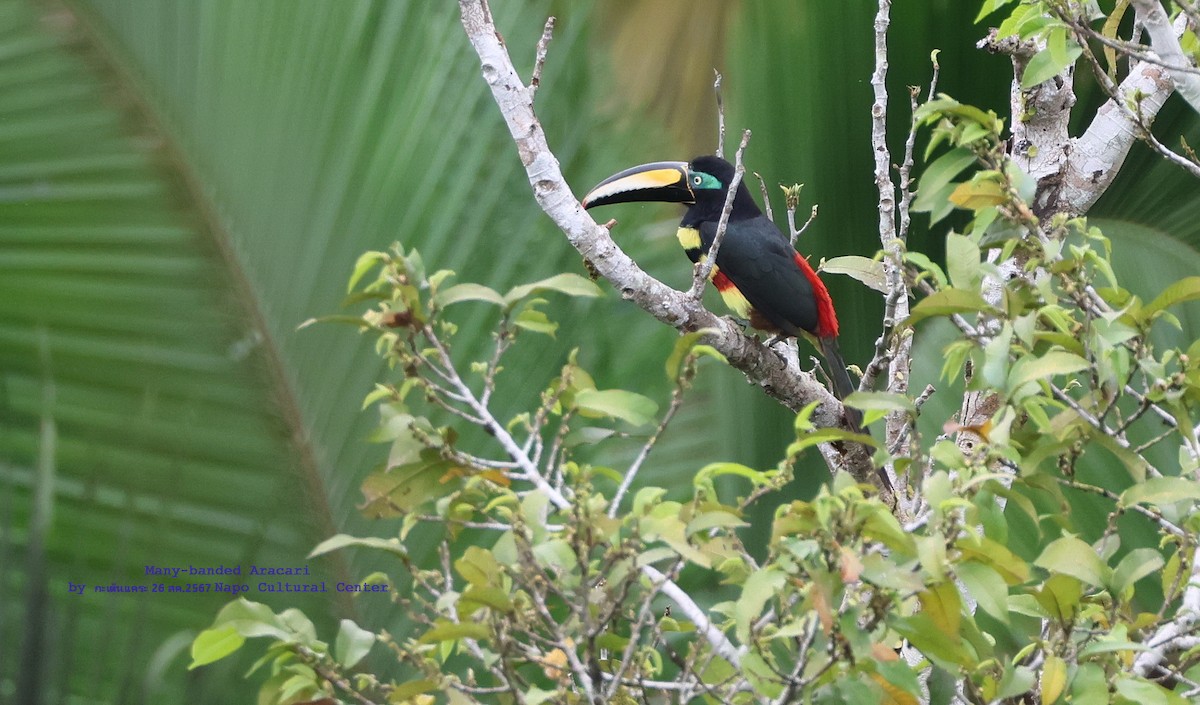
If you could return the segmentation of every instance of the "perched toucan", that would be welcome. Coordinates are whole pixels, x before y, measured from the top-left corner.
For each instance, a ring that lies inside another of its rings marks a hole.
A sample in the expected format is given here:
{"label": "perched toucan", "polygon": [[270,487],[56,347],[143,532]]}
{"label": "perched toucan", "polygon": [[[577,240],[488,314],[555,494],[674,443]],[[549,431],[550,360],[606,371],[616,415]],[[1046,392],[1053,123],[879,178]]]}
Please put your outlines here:
{"label": "perched toucan", "polygon": [[[709,277],[729,308],[754,328],[790,337],[805,334],[820,350],[827,364],[834,394],[841,400],[855,390],[838,347],[838,323],[833,303],[824,284],[805,258],[799,255],[778,227],[761,212],[743,181],[737,187],[724,236]],[[705,259],[714,239],[736,167],[718,156],[701,156],[690,162],[656,162],[633,167],[603,180],[583,198],[585,209],[616,203],[644,201],[677,202],[689,205],[676,234],[692,263]],[[847,418],[855,427],[861,426],[861,414],[847,406]]]}

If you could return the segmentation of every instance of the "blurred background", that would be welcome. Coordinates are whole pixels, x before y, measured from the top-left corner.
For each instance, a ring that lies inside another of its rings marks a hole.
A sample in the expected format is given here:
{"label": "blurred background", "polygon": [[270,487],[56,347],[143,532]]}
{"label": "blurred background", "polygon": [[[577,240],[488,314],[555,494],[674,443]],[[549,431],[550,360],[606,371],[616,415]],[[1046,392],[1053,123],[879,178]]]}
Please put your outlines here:
{"label": "blurred background", "polygon": [[[227,594],[94,594],[92,585],[150,584],[145,566],[310,565],[316,581],[354,580],[389,566],[377,556],[347,552],[306,563],[311,547],[336,532],[392,535],[399,521],[366,522],[357,512],[360,480],[383,460],[385,447],[366,442],[377,418],[360,404],[374,381],[389,377],[367,340],[345,327],[296,328],[308,318],[341,312],[346,280],[359,253],[398,241],[421,252],[427,265],[499,289],[564,271],[584,272],[579,258],[533,203],[525,176],[459,24],[456,3],[394,0],[0,0],[0,703],[220,703],[252,701],[257,683],[242,678],[252,657],[187,672],[189,639],[211,622]],[[746,165],[763,176],[780,218],[779,183],[804,183],[800,213],[817,203],[821,214],[799,245],[814,260],[844,254],[872,255],[878,248],[869,121],[873,3],[766,0],[669,2],[506,0],[493,9],[517,66],[528,75],[546,16],[559,16],[536,105],[565,173],[579,194],[620,168],[651,160],[689,158],[716,148],[713,69],[723,72],[731,154],[742,128],[754,130]],[[676,334],[610,293],[605,299],[554,303],[561,327],[555,340],[516,348],[496,402],[502,418],[526,407],[575,346],[601,386],[633,389],[664,401],[669,388],[661,367]],[[1102,217],[1129,287],[1143,293],[1200,268],[1200,201],[1195,183],[1138,147],[1094,215]],[[728,369],[709,364],[675,424],[651,457],[647,481],[686,488],[691,471],[715,459],[771,468],[791,438],[791,416]],[[896,10],[891,38],[892,144],[898,155],[909,121],[906,85],[929,85],[931,49],[940,49],[940,90],[1007,116],[1009,63],[973,49],[988,23],[973,24],[978,3],[930,0]],[[601,214],[622,220],[615,237],[651,274],[682,287],[692,272],[673,237],[679,208],[649,204]],[[326,631],[341,617],[404,634],[403,617],[387,598],[250,594],[276,609],[298,605]],[[845,277],[827,277],[840,314],[846,359],[864,364],[882,316],[879,297]],[[1200,144],[1196,122],[1172,99],[1155,129],[1165,142]],[[489,330],[484,311],[462,306],[463,355],[484,350]],[[930,231],[918,216],[911,246],[937,257],[950,219]],[[827,475],[815,454],[785,498],[809,496]],[[918,350],[917,388],[936,377],[942,357],[935,341]],[[943,390],[925,408],[929,432],[936,432],[958,402]],[[1082,79],[1077,121],[1083,125],[1099,100]],[[754,530],[763,532],[774,505],[765,501]],[[369,666],[387,671],[387,654],[374,654]],[[1194,308],[1183,322],[1200,331]]]}

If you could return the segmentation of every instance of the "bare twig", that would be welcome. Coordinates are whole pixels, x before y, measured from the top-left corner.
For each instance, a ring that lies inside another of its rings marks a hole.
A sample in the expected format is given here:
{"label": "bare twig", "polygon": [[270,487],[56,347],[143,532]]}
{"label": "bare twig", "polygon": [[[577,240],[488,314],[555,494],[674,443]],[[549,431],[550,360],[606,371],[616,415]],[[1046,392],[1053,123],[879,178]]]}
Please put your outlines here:
{"label": "bare twig", "polygon": [[[910,86],[910,108],[911,116],[909,133],[905,143],[903,160],[898,171],[900,181],[899,226],[897,236],[906,243],[911,221],[911,203],[914,196],[911,174],[914,163],[915,140],[917,131],[917,114],[919,90]],[[932,74],[925,100],[931,100],[936,94],[940,66],[936,51],[931,54]]]}
{"label": "bare twig", "polygon": [[445,371],[449,373],[449,381],[478,419],[478,424],[497,440],[506,453],[522,470],[522,478],[530,482],[547,495],[556,506],[564,508],[569,505],[568,500],[548,483],[535,464],[522,450],[503,425],[497,421],[486,406],[480,403],[472,391],[457,373],[446,349],[431,328],[427,324],[422,331],[434,347]]}
{"label": "bare twig", "polygon": [[719,219],[713,241],[704,257],[695,266],[693,281],[689,294],[698,301],[703,293],[704,286],[710,277],[727,230],[728,222],[732,211],[736,193],[741,184],[745,171],[743,160],[743,155],[749,141],[751,134],[750,130],[745,130],[740,144],[735,156],[735,172],[727,191],[723,209]]}
{"label": "bare twig", "polygon": [[753,172],[754,175],[759,183],[765,214],[770,221],[774,222],[773,212],[767,188],[764,178],[757,172]]}
{"label": "bare twig", "polygon": [[818,214],[819,208],[818,204],[813,204],[809,217],[801,227],[791,236],[794,244],[795,240],[799,238],[799,236],[803,234],[814,221]]}
{"label": "bare twig", "polygon": [[551,16],[546,21],[543,32],[539,40],[537,45],[535,62],[529,86],[529,90],[530,100],[532,101],[537,90],[540,86],[542,72],[546,58],[549,44],[552,38],[554,26],[556,21],[555,17]]}
{"label": "bare twig", "polygon": [[608,511],[608,517],[615,517],[624,495],[632,484],[642,465],[682,404],[684,387],[678,383],[672,393],[671,402],[655,430],[643,445],[638,454],[625,473],[624,477],[612,499]]}
{"label": "bare twig", "polygon": [[1184,530],[1164,517],[1162,513],[1154,508],[1135,503],[1131,504],[1123,504],[1120,495],[1106,488],[1077,481],[1073,479],[1058,477],[1058,482],[1066,487],[1098,495],[1110,500],[1127,510],[1141,514],[1159,525],[1161,529],[1165,532],[1184,539],[1187,535]]}
{"label": "bare twig", "polygon": [[927,400],[936,392],[936,388],[931,384],[927,384],[925,388],[921,393],[914,401],[914,408],[919,411]]}
{"label": "bare twig", "polygon": [[[896,189],[891,177],[892,162],[887,142],[887,119],[888,97],[886,82],[888,69],[887,36],[890,23],[891,0],[879,0],[874,25],[874,69],[870,82],[875,96],[871,108],[871,144],[874,157],[874,177],[878,192],[879,219],[878,224],[879,237],[884,251],[884,265],[888,294],[883,327],[890,329],[899,320],[908,316],[908,293],[903,274],[902,260],[904,243],[897,234]],[[910,349],[912,336],[906,336],[895,345],[890,357],[887,391],[904,395],[908,392],[911,369]],[[911,436],[912,418],[906,413],[899,411],[888,413],[885,429],[885,447],[896,447],[898,439]],[[895,469],[890,462],[885,470],[896,487]]]}
{"label": "bare twig", "polygon": [[714,69],[715,78],[713,86],[716,100],[718,127],[718,136],[715,154],[720,157],[724,157],[724,144],[726,131],[722,87],[723,76]]}

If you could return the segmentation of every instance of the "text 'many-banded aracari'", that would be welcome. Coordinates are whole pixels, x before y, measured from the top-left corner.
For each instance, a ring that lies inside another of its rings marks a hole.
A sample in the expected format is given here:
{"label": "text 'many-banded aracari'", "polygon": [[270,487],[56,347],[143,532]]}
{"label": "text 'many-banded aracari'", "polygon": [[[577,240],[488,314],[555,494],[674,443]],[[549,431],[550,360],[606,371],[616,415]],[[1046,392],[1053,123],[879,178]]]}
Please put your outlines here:
{"label": "text 'many-banded aracari'", "polygon": [[[807,336],[824,356],[835,396],[842,400],[854,390],[838,345],[838,322],[831,298],[821,279],[774,223],[761,212],[744,183],[739,183],[722,241],[709,277],[724,301],[737,317],[747,320],[753,328],[792,337]],[[690,162],[657,162],[632,167],[603,180],[581,200],[586,209],[616,203],[650,201],[689,204],[676,235],[693,264],[707,257],[715,236],[736,167],[718,156],[701,156]],[[859,411],[846,406],[847,419],[857,428],[862,424]]]}

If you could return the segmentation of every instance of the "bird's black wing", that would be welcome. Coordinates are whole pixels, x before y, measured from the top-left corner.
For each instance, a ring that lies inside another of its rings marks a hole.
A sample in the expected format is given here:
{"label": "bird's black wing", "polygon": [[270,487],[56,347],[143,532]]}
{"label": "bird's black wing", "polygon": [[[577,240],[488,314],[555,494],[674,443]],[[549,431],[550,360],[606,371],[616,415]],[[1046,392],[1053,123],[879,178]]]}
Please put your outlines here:
{"label": "bird's black wing", "polygon": [[[750,219],[730,222],[717,257],[717,266],[733,283],[757,311],[787,334],[799,336],[800,330],[812,332],[818,328],[818,310],[812,286],[795,260],[798,254],[776,226],[763,215]],[[713,222],[700,223],[702,248],[709,251],[718,225]]]}

